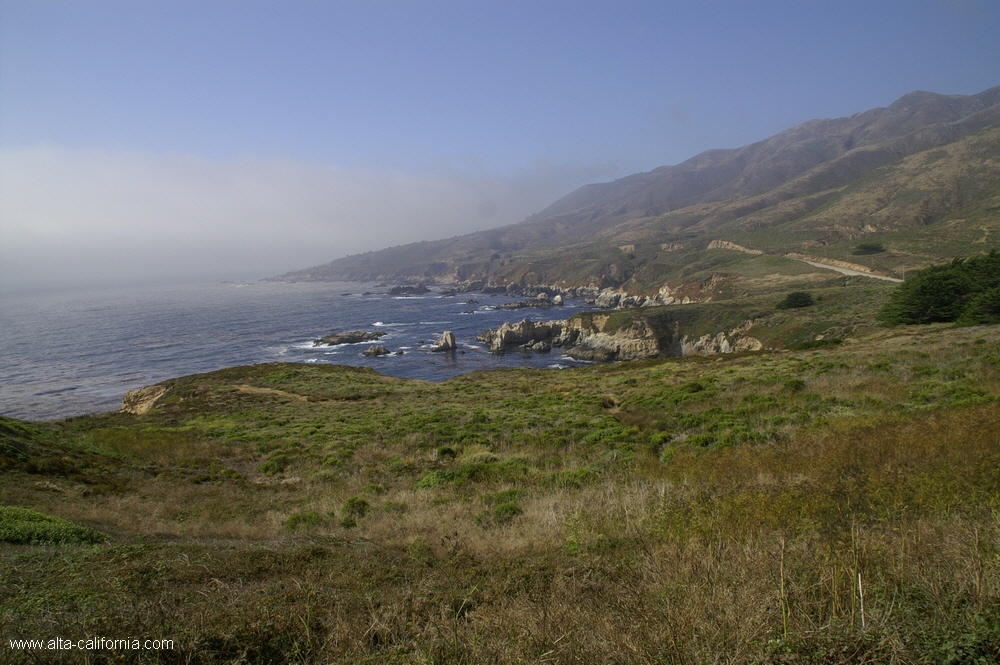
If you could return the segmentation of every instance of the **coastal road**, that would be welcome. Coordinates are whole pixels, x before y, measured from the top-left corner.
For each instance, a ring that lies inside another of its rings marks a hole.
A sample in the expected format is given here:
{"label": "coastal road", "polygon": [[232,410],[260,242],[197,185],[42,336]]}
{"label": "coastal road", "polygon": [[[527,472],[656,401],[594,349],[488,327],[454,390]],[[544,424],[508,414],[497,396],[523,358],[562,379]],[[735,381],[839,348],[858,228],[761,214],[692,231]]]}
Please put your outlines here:
{"label": "coastal road", "polygon": [[794,259],[808,264],[815,267],[836,271],[843,274],[853,276],[861,276],[893,282],[900,283],[905,280],[884,276],[828,265],[821,263],[809,261],[802,259]]}

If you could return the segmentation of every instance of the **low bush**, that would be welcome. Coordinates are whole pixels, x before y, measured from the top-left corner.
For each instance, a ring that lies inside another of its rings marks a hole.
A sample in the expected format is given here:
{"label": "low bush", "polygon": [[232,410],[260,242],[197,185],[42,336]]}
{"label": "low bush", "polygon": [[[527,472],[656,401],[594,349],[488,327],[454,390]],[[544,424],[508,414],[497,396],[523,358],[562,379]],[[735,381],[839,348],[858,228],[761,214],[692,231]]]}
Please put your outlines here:
{"label": "low bush", "polygon": [[880,243],[861,243],[856,246],[852,254],[857,255],[869,255],[886,252],[886,248]]}
{"label": "low bush", "polygon": [[369,510],[369,503],[364,499],[356,496],[352,496],[346,500],[342,507],[342,512],[347,516],[357,518],[361,518],[366,516]]}
{"label": "low bush", "polygon": [[284,525],[287,530],[292,531],[303,528],[310,528],[319,525],[322,521],[321,516],[316,512],[307,512],[305,513],[296,513],[289,516],[285,521]]}
{"label": "low bush", "polygon": [[785,298],[775,306],[779,309],[792,309],[809,307],[815,304],[815,300],[810,293],[802,291],[797,291],[787,294]]}
{"label": "low bush", "polygon": [[26,508],[10,506],[0,506],[0,542],[16,544],[47,545],[93,544],[103,542],[105,538],[104,534],[84,526],[77,525],[67,520],[37,512]]}

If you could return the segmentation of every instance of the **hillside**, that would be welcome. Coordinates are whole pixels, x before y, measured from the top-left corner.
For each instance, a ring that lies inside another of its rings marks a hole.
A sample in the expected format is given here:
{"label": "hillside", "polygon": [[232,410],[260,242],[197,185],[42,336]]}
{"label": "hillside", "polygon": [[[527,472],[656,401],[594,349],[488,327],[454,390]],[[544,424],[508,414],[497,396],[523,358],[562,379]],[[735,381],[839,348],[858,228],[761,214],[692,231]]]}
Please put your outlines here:
{"label": "hillside", "polygon": [[[278,280],[421,280],[447,284],[490,280],[498,284],[620,287],[634,293],[655,293],[663,284],[691,288],[690,265],[711,263],[715,286],[739,281],[757,270],[753,265],[760,253],[718,257],[720,248],[736,245],[776,257],[789,254],[859,263],[872,271],[893,277],[954,256],[974,254],[998,242],[1000,227],[1000,86],[972,96],[912,92],[889,106],[838,119],[809,121],[745,148],[707,151],[682,163],[604,183],[584,186],[520,224],[439,241],[418,243],[339,259],[324,265],[279,276]],[[888,251],[858,259],[852,255],[860,242],[879,243]],[[787,273],[779,266],[772,274]]]}
{"label": "hillside", "polygon": [[[881,330],[820,350],[654,360],[556,371],[514,370],[470,374],[437,384],[386,377],[367,369],[323,365],[267,364],[169,380],[129,401],[134,411],[31,424],[0,418],[0,620],[6,639],[93,635],[175,640],[171,649],[157,652],[62,652],[59,662],[280,663],[842,663],[987,663],[1000,659],[1000,538],[996,513],[1000,500],[1000,326],[954,329],[938,324]],[[16,651],[3,644],[5,662],[49,662],[44,651]]]}

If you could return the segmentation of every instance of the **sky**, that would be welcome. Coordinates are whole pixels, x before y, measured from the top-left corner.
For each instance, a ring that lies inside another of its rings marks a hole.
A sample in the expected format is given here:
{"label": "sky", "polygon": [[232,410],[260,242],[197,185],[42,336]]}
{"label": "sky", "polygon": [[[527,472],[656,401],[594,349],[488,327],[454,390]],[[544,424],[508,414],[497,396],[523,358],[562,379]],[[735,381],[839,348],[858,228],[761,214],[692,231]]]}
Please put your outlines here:
{"label": "sky", "polygon": [[971,95],[1000,83],[1000,3],[993,0],[641,2],[350,0],[194,0],[3,0],[0,4],[0,288],[201,278],[256,279],[391,245],[443,238],[520,221],[585,183],[605,181],[687,159],[704,150],[744,146],[810,119],[841,117],[888,104],[912,90]]}

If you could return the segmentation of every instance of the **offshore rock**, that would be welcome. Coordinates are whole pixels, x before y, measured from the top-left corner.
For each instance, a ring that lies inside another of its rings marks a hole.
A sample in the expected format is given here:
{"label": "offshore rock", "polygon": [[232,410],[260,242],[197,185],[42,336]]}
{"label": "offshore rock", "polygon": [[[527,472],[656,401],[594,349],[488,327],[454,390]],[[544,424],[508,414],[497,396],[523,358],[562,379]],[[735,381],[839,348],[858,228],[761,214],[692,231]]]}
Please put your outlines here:
{"label": "offshore rock", "polygon": [[384,345],[374,345],[366,348],[362,353],[363,356],[370,357],[376,357],[388,355],[391,353]]}
{"label": "offshore rock", "polygon": [[377,332],[355,331],[344,333],[333,333],[314,341],[314,346],[331,346],[343,344],[349,344],[375,341],[388,334],[381,331]]}
{"label": "offshore rock", "polygon": [[390,288],[387,294],[390,295],[418,295],[430,292],[430,290],[422,282],[415,285],[396,285]]}
{"label": "offshore rock", "polygon": [[457,347],[455,336],[452,331],[444,331],[439,340],[432,346],[431,351],[434,352],[441,352],[454,351]]}

